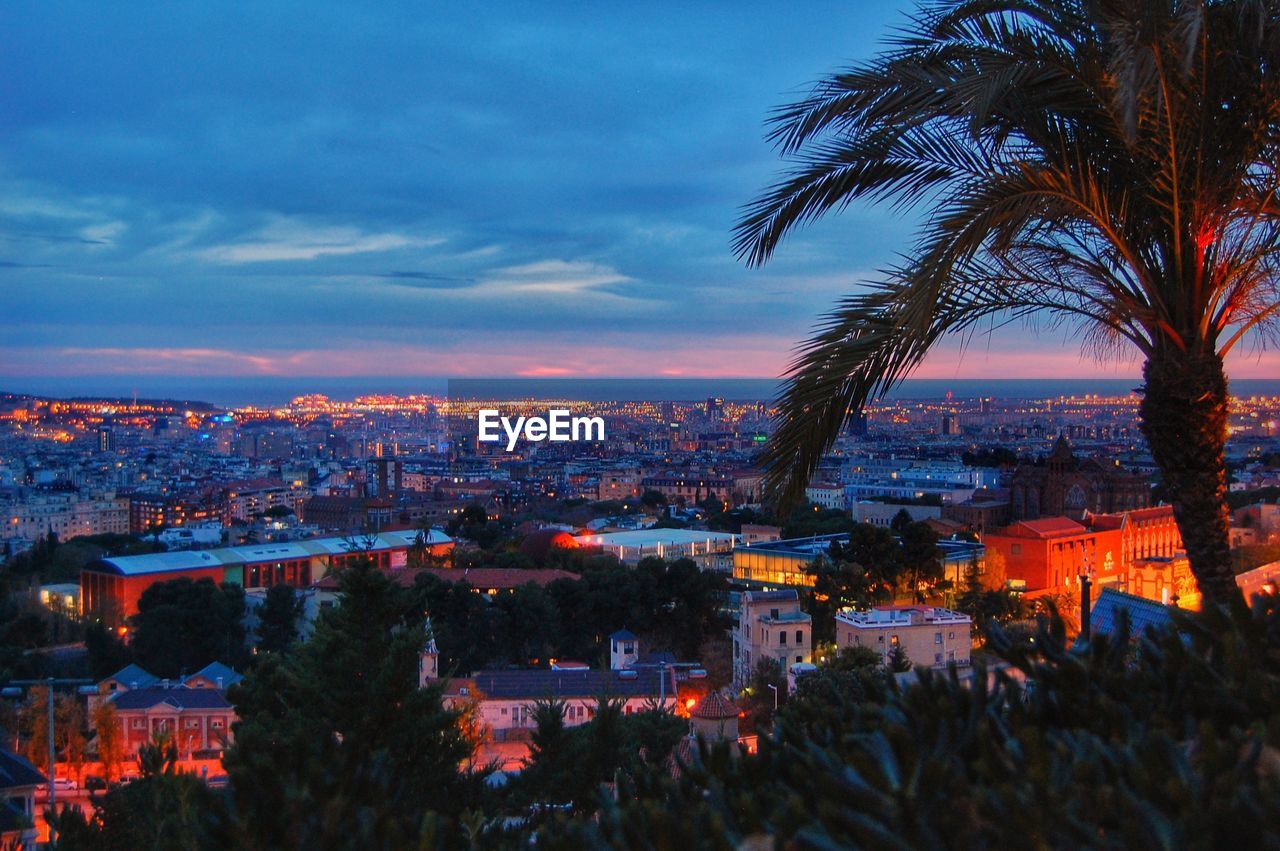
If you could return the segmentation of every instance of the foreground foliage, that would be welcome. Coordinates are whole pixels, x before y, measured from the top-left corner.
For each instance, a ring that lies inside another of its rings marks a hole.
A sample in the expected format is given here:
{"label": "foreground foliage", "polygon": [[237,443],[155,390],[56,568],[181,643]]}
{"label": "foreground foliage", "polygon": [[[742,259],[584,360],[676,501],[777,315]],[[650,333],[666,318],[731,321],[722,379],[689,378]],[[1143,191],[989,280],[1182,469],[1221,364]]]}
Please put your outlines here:
{"label": "foreground foliage", "polygon": [[734,848],[753,837],[817,848],[1277,847],[1280,837],[1280,612],[1271,600],[1252,615],[1243,608],[1179,617],[1179,628],[1137,638],[1099,639],[1083,650],[1067,650],[1060,621],[1047,621],[1031,642],[1016,642],[996,627],[989,644],[1007,665],[962,683],[955,673],[922,672],[918,682],[900,691],[887,676],[864,675],[851,685],[804,690],[783,710],[774,737],[761,738],[759,756],[734,759],[725,748],[709,751],[676,782],[653,777],[629,799],[607,801],[598,821],[565,821],[543,830],[543,847]]}

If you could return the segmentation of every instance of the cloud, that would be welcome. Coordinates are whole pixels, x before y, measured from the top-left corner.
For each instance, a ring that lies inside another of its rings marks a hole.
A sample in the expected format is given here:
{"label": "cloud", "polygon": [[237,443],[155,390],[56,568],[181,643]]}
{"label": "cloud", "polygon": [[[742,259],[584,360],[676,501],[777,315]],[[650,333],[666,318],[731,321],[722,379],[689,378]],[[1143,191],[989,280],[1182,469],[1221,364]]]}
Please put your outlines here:
{"label": "cloud", "polygon": [[397,249],[438,245],[444,240],[417,238],[394,232],[370,233],[353,226],[319,226],[292,219],[280,217],[266,225],[249,237],[238,241],[207,247],[194,252],[200,259],[219,264],[239,264],[288,261],[310,261],[319,258],[392,251]]}
{"label": "cloud", "polygon": [[393,271],[374,275],[376,277],[391,280],[394,285],[421,289],[453,289],[471,286],[477,282],[475,278],[420,271]]}
{"label": "cloud", "polygon": [[584,261],[545,260],[532,263],[498,269],[485,279],[475,291],[479,294],[527,294],[550,295],[577,295],[592,291],[598,292],[613,285],[631,282],[632,279],[608,265]]}

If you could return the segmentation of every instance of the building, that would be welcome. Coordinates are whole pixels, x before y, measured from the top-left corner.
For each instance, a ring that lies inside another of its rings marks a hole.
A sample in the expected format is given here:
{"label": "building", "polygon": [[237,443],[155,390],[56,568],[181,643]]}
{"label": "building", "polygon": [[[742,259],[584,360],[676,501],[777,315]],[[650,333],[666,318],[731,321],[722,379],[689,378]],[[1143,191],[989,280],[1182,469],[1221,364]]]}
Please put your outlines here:
{"label": "building", "polygon": [[875,501],[857,501],[850,506],[854,521],[889,528],[899,513],[905,511],[913,522],[919,522],[941,518],[943,509],[939,506],[922,505],[910,503],[899,503]]}
{"label": "building", "polygon": [[[814,561],[829,554],[833,543],[848,543],[848,534],[836,533],[801,538],[773,540],[738,547],[733,550],[732,574],[735,580],[754,586],[773,586],[784,585],[811,587],[815,581],[811,572]],[[954,581],[975,563],[982,571],[985,552],[983,545],[974,542],[943,539],[937,543],[943,553],[944,575]]]}
{"label": "building", "polygon": [[179,684],[167,685],[163,683],[117,692],[108,698],[114,704],[122,729],[125,752],[135,755],[142,746],[163,735],[171,736],[183,757],[217,756],[233,739],[232,726],[236,720],[234,709],[221,689],[201,687],[194,688]]}
{"label": "building", "polygon": [[35,826],[35,795],[37,787],[46,785],[48,780],[32,762],[12,751],[0,747],[0,801],[0,845],[7,849],[19,849],[27,851],[36,847],[37,833]]}
{"label": "building", "polygon": [[185,493],[181,494],[166,494],[139,492],[130,495],[128,499],[128,532],[135,535],[148,534],[159,528],[177,527],[190,524],[215,522],[223,525],[230,520],[226,504],[212,494]]}
{"label": "building", "polygon": [[802,610],[798,592],[794,589],[767,591],[746,591],[741,596],[738,623],[731,631],[733,647],[733,680],[735,689],[740,690],[750,683],[752,676],[762,660],[769,659],[776,661],[784,673],[795,663],[812,663],[812,620],[810,615]]}
{"label": "building", "polygon": [[539,701],[556,700],[565,703],[565,726],[576,726],[591,720],[601,697],[621,700],[624,714],[640,713],[656,708],[674,711],[678,703],[677,683],[674,669],[577,670],[523,670],[479,671],[469,677],[450,679],[445,684],[443,702],[446,707],[457,710],[473,709],[477,720],[486,737],[498,742],[527,740],[535,726],[534,709]]}
{"label": "building", "polygon": [[1095,531],[1068,517],[1047,517],[1020,521],[984,537],[988,571],[1005,578],[1009,587],[1019,590],[1031,591],[1059,588],[1075,583],[1081,574],[1092,574],[1099,585],[1122,583],[1123,571],[1120,561],[1121,535],[1118,529]]}
{"label": "building", "polygon": [[1119,466],[1118,462],[1105,463],[1096,459],[1078,460],[1065,438],[1060,437],[1043,463],[1020,463],[1009,478],[1010,514],[1013,521],[1059,516],[1081,519],[1086,512],[1113,513],[1148,507],[1150,503],[1150,482],[1145,475],[1130,472]]}
{"label": "building", "polygon": [[97,701],[105,699],[114,703],[122,730],[126,753],[135,754],[140,747],[162,734],[171,734],[183,757],[195,755],[215,756],[231,741],[231,726],[236,720],[235,712],[225,696],[225,689],[244,678],[239,672],[219,662],[214,662],[178,681],[161,680],[134,663],[98,683],[98,695],[90,698],[89,712],[92,712]]}
{"label": "building", "polygon": [[128,499],[108,491],[96,494],[53,492],[39,492],[30,496],[0,504],[0,518],[6,520],[3,536],[35,541],[53,532],[62,542],[74,537],[107,534],[126,534],[130,532]]}
{"label": "building", "polygon": [[967,615],[940,607],[914,605],[877,607],[870,610],[841,612],[836,615],[836,644],[838,648],[855,647],[868,647],[887,660],[894,647],[901,647],[914,667],[938,667],[954,663],[959,666],[970,665],[972,619]]}
{"label": "building", "polygon": [[845,491],[842,485],[831,483],[815,483],[806,488],[805,496],[808,502],[825,509],[841,510],[845,508]]}
{"label": "building", "polygon": [[672,560],[689,557],[705,569],[729,571],[732,561],[732,552],[741,537],[733,533],[678,529],[646,529],[640,530],[577,536],[578,543],[585,547],[596,547],[628,564],[635,564],[648,556]]}
{"label": "building", "polygon": [[1107,586],[1168,602],[1175,596],[1192,600],[1199,596],[1182,552],[1183,543],[1170,506],[1158,506],[1114,514],[1087,514],[1078,521],[1063,516],[1021,521],[987,534],[983,539],[988,551],[987,566],[990,576],[1003,577],[1009,587],[1027,591],[1055,591],[1074,585],[1081,574],[1089,574],[1099,589]]}
{"label": "building", "polygon": [[154,583],[180,578],[203,579],[239,585],[249,591],[285,584],[298,588],[307,587],[331,571],[355,559],[370,558],[382,569],[393,570],[407,566],[409,551],[422,546],[430,554],[443,556],[453,548],[453,540],[439,530],[430,530],[419,543],[417,529],[341,538],[337,537],[231,547],[197,551],[181,551],[99,559],[83,567],[80,577],[82,609],[86,615],[96,616],[112,627],[122,626],[137,610],[138,599]]}

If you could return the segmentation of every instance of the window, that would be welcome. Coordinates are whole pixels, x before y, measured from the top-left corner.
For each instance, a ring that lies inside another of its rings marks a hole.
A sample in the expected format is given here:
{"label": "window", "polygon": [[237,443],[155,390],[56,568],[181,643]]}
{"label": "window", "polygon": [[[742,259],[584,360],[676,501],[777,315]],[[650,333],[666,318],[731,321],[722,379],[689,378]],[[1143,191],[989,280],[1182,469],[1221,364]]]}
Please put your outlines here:
{"label": "window", "polygon": [[775,620],[779,618],[779,609],[775,608],[770,609],[770,618]]}
{"label": "window", "polygon": [[803,630],[797,630],[795,636],[795,640],[797,645],[803,644]]}
{"label": "window", "polygon": [[942,654],[938,652],[935,656],[935,664],[941,664],[943,660]]}
{"label": "window", "polygon": [[897,634],[892,634],[890,640],[890,644],[893,646],[898,646],[899,642],[899,638]]}
{"label": "window", "polygon": [[198,729],[200,726],[200,719],[196,718],[189,718],[184,720],[183,726],[188,729]]}
{"label": "window", "polygon": [[787,633],[785,630],[781,630],[779,636],[779,641],[780,645],[785,646],[787,643]]}
{"label": "window", "polygon": [[134,718],[131,722],[132,729],[145,729],[146,723],[144,718]]}
{"label": "window", "polygon": [[882,635],[878,636],[878,642],[880,643],[884,643],[884,637],[885,636]]}
{"label": "window", "polygon": [[802,663],[803,661],[803,657],[799,655],[798,654],[795,658],[796,663]]}
{"label": "window", "polygon": [[954,631],[950,631],[952,632],[949,632],[948,637],[950,639],[954,639],[955,635]]}
{"label": "window", "polygon": [[502,707],[500,711],[501,716],[502,715],[506,715],[508,714],[508,710],[506,707]]}
{"label": "window", "polygon": [[215,729],[219,729],[223,728],[225,723],[224,718],[220,717],[211,719],[210,726]]}
{"label": "window", "polygon": [[935,634],[935,644],[943,644],[943,635],[940,631]]}

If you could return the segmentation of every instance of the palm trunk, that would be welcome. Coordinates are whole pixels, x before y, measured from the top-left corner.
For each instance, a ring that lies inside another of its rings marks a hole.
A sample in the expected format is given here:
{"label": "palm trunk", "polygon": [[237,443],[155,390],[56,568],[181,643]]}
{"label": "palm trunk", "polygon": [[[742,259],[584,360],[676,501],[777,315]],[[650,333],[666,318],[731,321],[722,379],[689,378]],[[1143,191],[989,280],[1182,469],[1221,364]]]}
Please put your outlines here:
{"label": "palm trunk", "polygon": [[1199,355],[1173,350],[1158,351],[1144,366],[1145,394],[1141,404],[1142,428],[1170,499],[1191,567],[1206,603],[1226,604],[1240,599],[1240,592],[1234,580],[1229,551],[1229,515],[1226,498],[1225,445],[1227,434],[1228,406],[1227,382],[1221,358],[1215,354]]}

